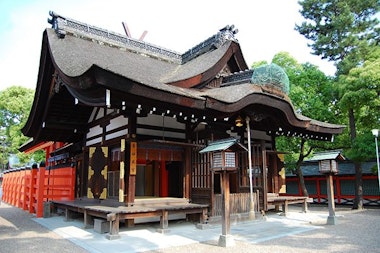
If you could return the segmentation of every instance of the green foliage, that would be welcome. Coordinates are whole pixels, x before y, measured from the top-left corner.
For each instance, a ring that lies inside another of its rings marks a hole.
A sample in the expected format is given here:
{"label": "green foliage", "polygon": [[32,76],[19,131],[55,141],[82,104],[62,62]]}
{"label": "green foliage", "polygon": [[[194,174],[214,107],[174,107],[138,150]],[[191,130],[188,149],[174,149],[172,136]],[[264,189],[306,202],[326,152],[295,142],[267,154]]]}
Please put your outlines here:
{"label": "green foliage", "polygon": [[[285,155],[285,161],[287,173],[296,173],[296,161],[298,160],[300,151],[300,145],[301,139],[297,137],[280,136],[276,138],[276,148],[277,150],[289,152],[289,153]],[[306,144],[308,149],[309,148],[308,144]]]}
{"label": "green foliage", "polygon": [[[349,134],[344,136],[350,139],[351,149],[346,151],[347,156],[358,163],[364,160],[369,151],[366,147],[366,134],[370,125],[379,124],[378,109],[378,99],[379,95],[378,88],[379,84],[378,77],[379,64],[374,62],[373,58],[367,58],[379,47],[380,33],[379,21],[377,17],[380,7],[379,0],[366,0],[362,1],[352,0],[303,0],[299,2],[302,8],[300,12],[306,21],[294,28],[312,42],[310,45],[314,54],[330,61],[334,61],[337,67],[337,76],[339,80],[337,87],[340,95],[337,99],[341,110],[348,118]],[[354,208],[361,208],[362,202],[362,193],[361,172],[359,165],[355,165],[357,182],[356,183]]]}
{"label": "green foliage", "polygon": [[267,61],[263,60],[262,61],[258,61],[253,63],[251,66],[251,68],[256,68],[263,65],[267,65],[269,63]]}
{"label": "green foliage", "polygon": [[306,20],[300,25],[296,25],[295,29],[301,34],[313,42],[310,46],[313,50],[313,54],[319,55],[324,59],[336,62],[339,73],[346,73],[353,67],[358,66],[361,62],[369,47],[378,45],[379,41],[379,21],[375,15],[379,12],[380,8],[378,0],[367,0],[363,1],[351,0],[304,0],[299,2],[302,8],[300,12]]}
{"label": "green foliage", "polygon": [[[290,81],[290,92],[289,96],[297,112],[303,115],[317,120],[340,124],[342,119],[338,116],[339,112],[335,103],[335,93],[332,87],[333,79],[327,76],[315,66],[309,63],[300,64],[296,59],[286,52],[280,52],[274,56],[273,61],[284,69],[288,76]],[[294,171],[296,164],[300,156],[301,142],[301,138],[278,137],[276,140],[277,149],[283,151],[287,151],[291,153],[285,156],[285,161],[289,170]],[[332,142],[307,140],[304,144],[305,152],[311,148],[316,150],[333,149],[341,146],[341,142]]]}
{"label": "green foliage", "polygon": [[[368,146],[366,140],[365,136],[369,134],[373,128],[379,128],[380,122],[380,52],[380,48],[372,48],[372,49],[367,56],[367,60],[360,66],[351,69],[347,75],[340,75],[337,86],[338,88],[340,99],[338,104],[343,111],[347,111],[352,110],[355,114],[355,122],[356,132],[355,138],[352,138],[352,150],[346,154],[351,159],[360,161],[362,160],[358,153],[362,156],[371,158],[371,153],[373,158],[374,156],[370,150],[361,148],[361,146]],[[359,142],[363,140],[363,144]]]}
{"label": "green foliage", "polygon": [[287,52],[282,51],[273,56],[272,63],[274,63],[282,67],[286,70],[287,74],[292,76],[302,71],[302,67],[300,63],[292,56]]}
{"label": "green foliage", "polygon": [[355,109],[360,115],[359,123],[364,119],[363,126],[375,126],[372,124],[378,125],[380,122],[380,97],[379,99],[380,91],[380,48],[373,48],[373,49],[368,56],[368,60],[366,60],[362,66],[351,69],[348,74],[339,76],[340,105],[343,109],[347,110],[351,108]]}
{"label": "green foliage", "polygon": [[344,153],[344,155],[355,161],[359,162],[363,162],[368,160],[374,157],[376,157],[376,153],[375,142],[374,137],[371,132],[363,134],[362,134],[357,137],[354,141],[351,149],[347,149]]}
{"label": "green foliage", "polygon": [[0,111],[1,135],[3,140],[2,151],[4,152],[2,158],[2,164],[5,164],[9,154],[15,154],[19,157],[21,162],[29,160],[30,156],[23,155],[22,156],[18,150],[19,147],[29,139],[21,134],[21,128],[25,123],[28,117],[32,104],[33,100],[34,92],[33,90],[18,86],[13,86],[4,90],[0,91]]}
{"label": "green foliage", "polygon": [[289,96],[294,106],[298,112],[305,116],[322,121],[326,121],[332,123],[338,123],[337,112],[334,104],[335,98],[334,90],[332,88],[332,84],[333,80],[327,76],[314,65],[307,63],[301,64],[296,61],[294,57],[290,56],[288,53],[280,52],[274,56],[273,61],[275,63],[282,67],[288,75],[290,83],[290,92]]}

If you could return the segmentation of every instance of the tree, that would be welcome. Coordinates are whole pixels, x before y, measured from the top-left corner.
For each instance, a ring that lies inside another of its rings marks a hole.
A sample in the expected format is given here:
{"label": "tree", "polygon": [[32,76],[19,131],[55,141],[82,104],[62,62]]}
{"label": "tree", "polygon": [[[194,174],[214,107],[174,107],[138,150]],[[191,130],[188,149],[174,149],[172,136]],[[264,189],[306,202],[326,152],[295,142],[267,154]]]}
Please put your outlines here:
{"label": "tree", "polygon": [[368,132],[373,128],[377,128],[380,123],[380,47],[374,47],[367,55],[367,59],[361,66],[351,69],[347,75],[339,75],[338,90],[340,94],[339,106],[347,110],[354,108],[357,116],[356,125],[359,129]]}
{"label": "tree", "polygon": [[[379,12],[380,8],[378,0],[368,0],[364,1],[348,0],[304,0],[299,2],[302,8],[300,12],[306,20],[300,25],[296,25],[295,29],[313,42],[310,46],[313,50],[313,54],[319,55],[324,59],[335,62],[337,69],[337,75],[347,75],[352,68],[360,67],[365,61],[367,55],[374,47],[378,47],[380,35],[379,20],[374,16]],[[356,124],[356,117],[355,113],[361,110],[351,104],[343,107],[348,116],[351,144],[353,148],[358,132]],[[354,160],[356,173],[356,194],[353,208],[362,210],[363,206],[360,160]],[[350,95],[360,95],[358,93]]]}
{"label": "tree", "polygon": [[269,63],[265,60],[261,60],[261,61],[254,62],[251,66],[251,68],[254,68],[259,67],[259,66],[268,64]]}
{"label": "tree", "polygon": [[379,0],[367,0],[363,1],[349,0],[304,0],[299,2],[302,8],[300,12],[306,20],[300,25],[296,25],[295,29],[301,34],[314,43],[308,45],[313,49],[312,53],[320,56],[324,59],[335,62],[338,68],[339,74],[348,72],[351,68],[356,66],[362,62],[362,57],[367,51],[368,48],[379,44],[379,33],[380,29],[376,26],[380,23],[375,16],[380,10]]}
{"label": "tree", "polygon": [[[372,138],[371,129],[376,128],[380,125],[380,75],[379,71],[380,67],[380,48],[373,48],[372,52],[368,56],[368,60],[361,66],[351,69],[347,75],[339,75],[339,87],[340,97],[339,106],[344,110],[349,111],[350,118],[351,140],[351,147],[346,152],[346,156],[353,160],[356,166],[356,199],[354,208],[362,208],[362,198],[363,194],[362,183],[362,170],[360,163],[376,156],[373,151],[375,150],[374,145],[368,145],[369,143],[373,144]],[[354,114],[355,118],[352,118]]]}
{"label": "tree", "polygon": [[[283,67],[289,78],[290,82],[290,97],[294,106],[298,112],[308,117],[322,121],[327,121],[333,123],[337,123],[336,113],[331,83],[332,79],[327,76],[315,66],[309,63],[301,64],[286,52],[280,52],[274,56],[272,61],[278,65]],[[278,149],[292,151],[293,155],[287,155],[286,158],[287,167],[296,172],[299,178],[303,195],[308,196],[301,167],[302,161],[311,154],[314,149],[321,149],[332,148],[335,144],[318,141],[309,140],[304,138],[299,138],[279,137],[276,142]]]}
{"label": "tree", "polygon": [[34,92],[33,90],[18,86],[13,86],[0,92],[0,121],[1,127],[0,132],[2,143],[3,156],[1,157],[3,168],[6,163],[10,154],[17,154],[22,162],[29,160],[30,156],[22,155],[17,149],[29,139],[20,132],[28,117],[32,105]]}

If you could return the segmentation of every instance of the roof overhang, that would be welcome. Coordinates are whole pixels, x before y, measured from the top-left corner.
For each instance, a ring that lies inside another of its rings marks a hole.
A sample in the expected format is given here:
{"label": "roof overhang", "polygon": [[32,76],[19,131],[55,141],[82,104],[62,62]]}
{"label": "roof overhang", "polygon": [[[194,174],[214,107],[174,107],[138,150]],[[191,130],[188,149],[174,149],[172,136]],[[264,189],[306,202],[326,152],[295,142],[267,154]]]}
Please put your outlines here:
{"label": "roof overhang", "polygon": [[19,148],[20,153],[21,152],[28,153],[33,153],[39,150],[43,150],[53,145],[54,145],[54,143],[53,141],[41,142],[35,142],[33,138],[31,138]]}
{"label": "roof overhang", "polygon": [[231,147],[235,146],[241,149],[248,151],[248,149],[240,143],[238,139],[232,138],[228,138],[226,139],[222,139],[211,142],[210,142],[208,146],[198,152],[201,153],[207,153],[211,152],[224,151],[231,148]]}

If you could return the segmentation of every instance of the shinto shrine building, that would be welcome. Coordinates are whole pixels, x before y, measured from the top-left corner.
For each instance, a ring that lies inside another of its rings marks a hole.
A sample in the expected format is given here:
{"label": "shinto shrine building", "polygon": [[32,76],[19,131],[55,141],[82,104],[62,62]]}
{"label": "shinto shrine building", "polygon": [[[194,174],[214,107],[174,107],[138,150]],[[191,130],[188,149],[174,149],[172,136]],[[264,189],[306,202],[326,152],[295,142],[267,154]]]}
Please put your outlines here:
{"label": "shinto shrine building", "polygon": [[[204,148],[214,141],[237,139],[241,145],[246,147],[250,144],[252,170],[250,171],[247,150],[243,148],[236,153],[237,171],[230,175],[231,213],[245,213],[249,211],[250,173],[257,211],[268,209],[268,193],[285,193],[285,173],[283,165],[283,152],[276,150],[275,141],[276,136],[294,136],[332,142],[334,135],[342,133],[344,126],[322,122],[302,116],[295,111],[288,96],[289,82],[285,72],[276,65],[270,64],[251,70],[245,61],[233,26],[227,26],[182,54],[168,49],[67,18],[50,12],[52,28],[47,28],[43,33],[39,72],[33,105],[27,123],[21,131],[32,140],[21,148],[26,153],[41,147],[47,151],[46,170],[70,169],[75,177],[72,197],[64,199],[58,197],[51,200],[89,201],[94,198],[105,205],[110,202],[126,208],[135,207],[140,201],[178,199],[186,203],[207,207],[208,218],[220,216],[220,176],[212,170],[210,153],[199,153]],[[120,219],[132,219],[139,216],[120,216]],[[186,214],[191,210],[184,208]]]}

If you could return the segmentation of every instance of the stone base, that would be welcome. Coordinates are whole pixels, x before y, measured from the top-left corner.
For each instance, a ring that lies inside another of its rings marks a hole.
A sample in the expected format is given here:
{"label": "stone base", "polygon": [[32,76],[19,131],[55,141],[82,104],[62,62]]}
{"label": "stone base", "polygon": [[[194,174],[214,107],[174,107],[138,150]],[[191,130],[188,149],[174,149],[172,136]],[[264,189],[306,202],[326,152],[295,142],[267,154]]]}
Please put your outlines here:
{"label": "stone base", "polygon": [[235,245],[235,242],[232,235],[220,235],[218,243],[219,246],[224,247],[230,247]]}
{"label": "stone base", "polygon": [[106,237],[108,240],[114,240],[122,238],[121,237],[119,234],[115,235],[107,234]]}
{"label": "stone base", "polygon": [[207,223],[198,223],[196,226],[197,229],[202,229],[200,230],[207,229],[211,228],[211,225]]}
{"label": "stone base", "polygon": [[328,216],[327,220],[327,224],[330,225],[336,225],[337,223],[337,221],[336,216]]}
{"label": "stone base", "polygon": [[248,219],[250,220],[254,220],[259,217],[255,211],[254,210],[250,210],[248,214]]}
{"label": "stone base", "polygon": [[52,203],[50,202],[44,202],[43,205],[43,218],[46,218],[51,217],[51,213]]}
{"label": "stone base", "polygon": [[94,231],[100,233],[106,233],[110,232],[110,223],[108,221],[101,219],[94,219]]}
{"label": "stone base", "polygon": [[168,229],[157,228],[156,231],[157,232],[163,234],[170,232],[170,230]]}

